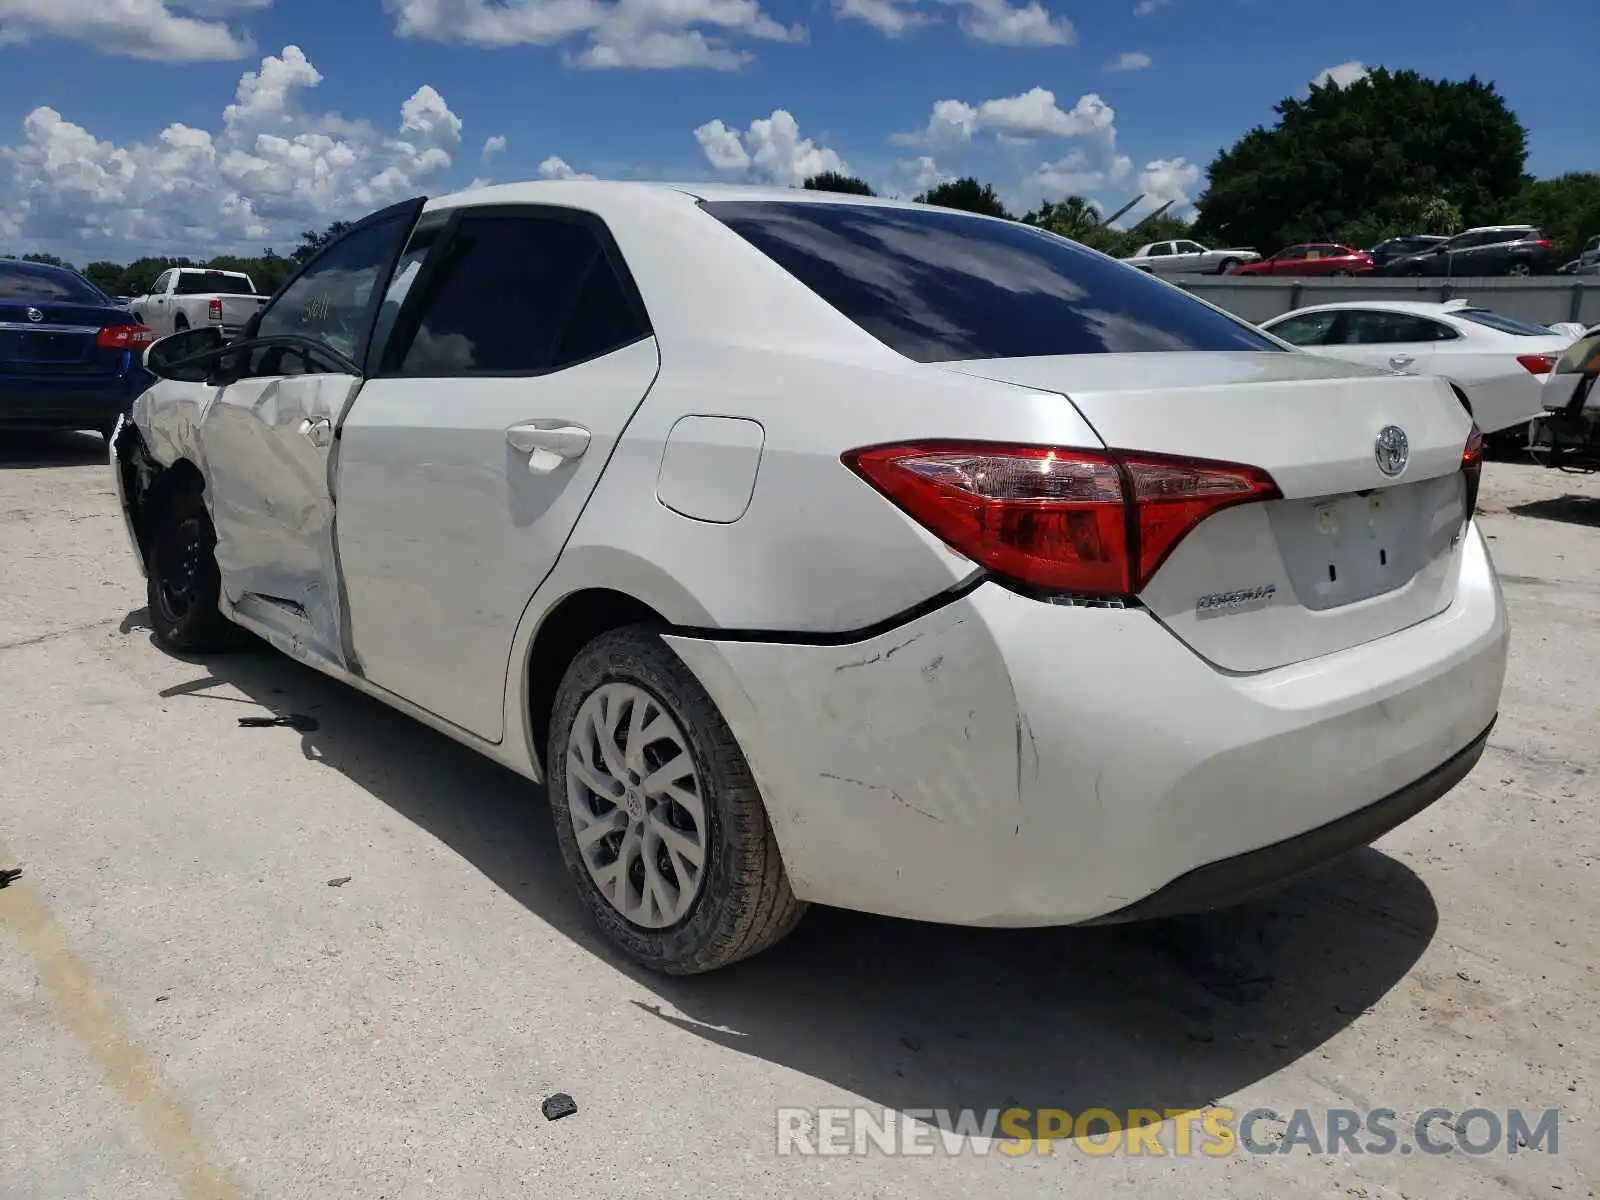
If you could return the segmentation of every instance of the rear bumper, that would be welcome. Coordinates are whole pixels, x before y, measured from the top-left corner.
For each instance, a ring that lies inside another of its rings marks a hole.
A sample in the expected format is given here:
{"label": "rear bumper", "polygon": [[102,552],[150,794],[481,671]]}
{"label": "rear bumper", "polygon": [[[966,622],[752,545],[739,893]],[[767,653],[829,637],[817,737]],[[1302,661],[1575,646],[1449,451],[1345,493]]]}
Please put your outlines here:
{"label": "rear bumper", "polygon": [[806,900],[896,916],[960,924],[1030,926],[1126,919],[1226,901],[1377,837],[1442,794],[1469,770],[1499,707],[1508,638],[1503,598],[1476,528],[1464,543],[1459,589],[1449,610],[1397,634],[1288,667],[1242,676],[1208,666],[1143,610],[1057,607],[987,584],[944,608],[867,642],[827,646],[667,638],[729,720],[761,787],[795,892]]}
{"label": "rear bumper", "polygon": [[133,401],[154,379],[140,367],[126,374],[89,377],[0,376],[0,428],[21,429],[109,429],[119,416],[127,412]]}

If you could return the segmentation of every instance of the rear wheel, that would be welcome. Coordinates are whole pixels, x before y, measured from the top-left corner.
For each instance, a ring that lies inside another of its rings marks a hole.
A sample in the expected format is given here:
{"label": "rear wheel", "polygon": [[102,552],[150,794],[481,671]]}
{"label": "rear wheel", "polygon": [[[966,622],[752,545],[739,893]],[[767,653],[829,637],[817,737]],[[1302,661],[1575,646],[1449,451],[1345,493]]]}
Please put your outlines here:
{"label": "rear wheel", "polygon": [[723,967],[770,947],[794,929],[806,907],[793,896],[758,789],[734,735],[700,685],[652,629],[636,625],[604,634],[583,649],[567,671],[555,699],[547,761],[548,790],[561,852],[586,907],[608,937],[639,964],[670,974],[687,975]]}
{"label": "rear wheel", "polygon": [[1533,273],[1530,263],[1520,261],[1518,262],[1513,262],[1508,269],[1508,275],[1515,277],[1530,277]]}
{"label": "rear wheel", "polygon": [[1347,277],[1351,275],[1351,271],[1344,269],[1335,269],[1328,274],[1333,277]]}
{"label": "rear wheel", "polygon": [[223,616],[218,607],[220,576],[215,559],[215,533],[201,494],[186,487],[156,501],[158,507],[151,530],[147,563],[147,594],[151,628],[159,644],[179,653],[221,652],[238,648],[248,642],[248,634]]}
{"label": "rear wheel", "polygon": [[1233,258],[1229,258],[1222,261],[1218,269],[1218,275],[1226,275],[1238,264],[1238,260]]}

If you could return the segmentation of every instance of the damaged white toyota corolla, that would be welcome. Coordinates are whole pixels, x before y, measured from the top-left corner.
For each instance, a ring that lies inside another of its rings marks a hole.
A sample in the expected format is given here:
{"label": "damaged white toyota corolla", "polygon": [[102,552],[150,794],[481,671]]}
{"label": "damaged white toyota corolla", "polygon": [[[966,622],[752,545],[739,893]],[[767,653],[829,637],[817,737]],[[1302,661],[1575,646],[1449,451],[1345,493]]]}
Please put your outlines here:
{"label": "damaged white toyota corolla", "polygon": [[1481,440],[1447,385],[1308,356],[1144,273],[1026,225],[920,206],[806,192],[571,181],[494,187],[380,211],[325,247],[228,346],[203,328],[157,342],[148,359],[160,378],[114,436],[113,462],[160,641],[184,652],[226,649],[243,629],[547,785],[560,845],[581,894],[605,932],[639,962],[674,973],[705,972],[773,945],[812,902],[952,924],[1029,926],[1133,920],[1229,904],[1374,839],[1449,791],[1476,763],[1498,710],[1509,636],[1498,582],[1473,519]]}

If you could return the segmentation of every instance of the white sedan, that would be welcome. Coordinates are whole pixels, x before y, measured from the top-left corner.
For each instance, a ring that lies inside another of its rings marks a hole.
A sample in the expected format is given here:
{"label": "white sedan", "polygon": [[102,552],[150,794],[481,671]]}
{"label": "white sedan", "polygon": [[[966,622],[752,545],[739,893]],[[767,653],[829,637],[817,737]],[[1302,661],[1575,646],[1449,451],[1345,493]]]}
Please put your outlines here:
{"label": "white sedan", "polygon": [[1288,350],[1249,325],[1117,261],[1014,221],[823,192],[568,181],[500,186],[385,209],[322,249],[232,345],[201,329],[158,342],[146,357],[159,378],[114,436],[112,461],[160,643],[188,654],[229,648],[243,629],[543,784],[573,885],[601,928],[637,962],[676,974],[705,971],[758,952],[790,931],[809,902],[941,922],[1012,927],[1133,920],[1226,905],[1374,839],[1448,792],[1477,762],[1500,704],[1508,635],[1501,592],[1473,518],[1482,440],[1448,388],[1435,378],[1386,376]]}
{"label": "white sedan", "polygon": [[1263,330],[1309,352],[1404,373],[1425,373],[1446,379],[1485,434],[1522,428],[1543,410],[1543,386],[1552,368],[1572,339],[1545,327],[1460,300],[1446,302],[1354,301],[1301,308],[1260,324]]}

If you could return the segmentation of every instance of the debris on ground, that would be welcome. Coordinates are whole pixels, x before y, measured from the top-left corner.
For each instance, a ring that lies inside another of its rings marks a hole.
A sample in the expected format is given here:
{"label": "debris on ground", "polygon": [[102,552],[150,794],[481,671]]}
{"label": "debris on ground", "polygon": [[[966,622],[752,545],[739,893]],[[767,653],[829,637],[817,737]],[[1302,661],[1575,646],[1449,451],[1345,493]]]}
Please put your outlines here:
{"label": "debris on ground", "polygon": [[571,1097],[564,1093],[556,1093],[545,1100],[542,1105],[541,1110],[547,1120],[554,1121],[577,1113],[577,1106]]}
{"label": "debris on ground", "polygon": [[5,888],[24,874],[21,868],[10,868],[8,869],[0,869],[0,888]]}
{"label": "debris on ground", "polygon": [[338,888],[343,886],[351,881],[353,877],[349,876],[341,876],[327,880],[327,886]]}
{"label": "debris on ground", "polygon": [[315,718],[302,714],[286,714],[270,717],[238,717],[239,726],[245,728],[287,727],[302,732],[312,732],[320,729],[320,724]]}

